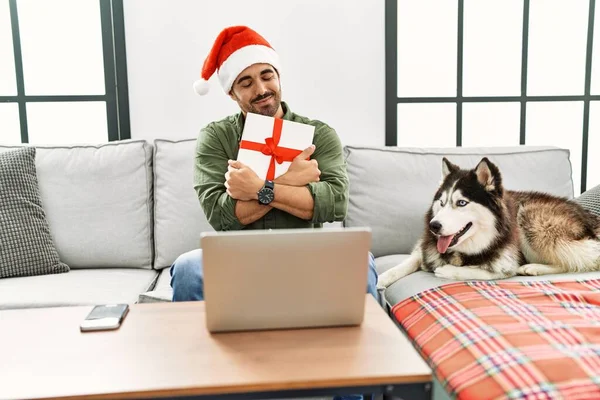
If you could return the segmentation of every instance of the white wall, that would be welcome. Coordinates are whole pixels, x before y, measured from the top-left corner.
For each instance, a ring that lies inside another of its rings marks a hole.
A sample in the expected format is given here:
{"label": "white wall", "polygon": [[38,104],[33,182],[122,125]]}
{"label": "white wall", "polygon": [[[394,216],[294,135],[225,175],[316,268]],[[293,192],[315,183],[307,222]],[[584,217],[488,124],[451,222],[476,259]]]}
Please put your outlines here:
{"label": "white wall", "polygon": [[211,92],[205,96],[194,94],[192,84],[199,77],[202,64],[221,28],[233,25],[248,25],[265,37],[279,54],[282,62],[282,99],[288,103],[293,111],[310,118],[323,120],[336,129],[344,144],[384,145],[385,103],[384,0],[300,0],[270,1],[225,0],[217,1],[177,0],[125,0],[124,5],[130,109],[132,137],[151,140],[157,138],[179,139],[196,137],[200,128],[210,122],[240,111],[236,103],[224,94],[214,75],[211,81]]}

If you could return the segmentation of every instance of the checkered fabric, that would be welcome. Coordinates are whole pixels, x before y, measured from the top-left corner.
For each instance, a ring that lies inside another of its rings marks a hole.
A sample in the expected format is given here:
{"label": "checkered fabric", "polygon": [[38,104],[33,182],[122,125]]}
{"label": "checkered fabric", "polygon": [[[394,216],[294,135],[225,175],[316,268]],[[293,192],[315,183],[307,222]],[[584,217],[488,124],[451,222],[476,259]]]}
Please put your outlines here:
{"label": "checkered fabric", "polygon": [[578,197],[573,200],[578,203],[583,207],[595,214],[600,216],[600,184],[583,193]]}
{"label": "checkered fabric", "polygon": [[37,275],[68,272],[70,267],[61,262],[52,240],[48,223],[42,205],[38,187],[35,162],[36,149],[32,147],[25,147],[0,153],[0,278]]}
{"label": "checkered fabric", "polygon": [[563,282],[462,282],[449,284],[422,292],[395,305],[392,312],[448,392],[459,399],[600,399],[600,280]]}

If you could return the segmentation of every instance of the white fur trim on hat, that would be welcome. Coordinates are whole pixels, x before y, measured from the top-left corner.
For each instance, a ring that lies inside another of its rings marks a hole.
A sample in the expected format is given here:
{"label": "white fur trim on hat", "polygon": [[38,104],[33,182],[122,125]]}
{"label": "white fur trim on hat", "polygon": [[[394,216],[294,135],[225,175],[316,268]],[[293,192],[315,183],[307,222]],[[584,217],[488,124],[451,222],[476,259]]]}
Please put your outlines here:
{"label": "white fur trim on hat", "polygon": [[217,73],[222,87],[227,95],[229,93],[235,80],[241,72],[251,65],[259,63],[264,63],[272,65],[281,74],[279,56],[272,48],[261,45],[248,45],[232,53],[221,65]]}

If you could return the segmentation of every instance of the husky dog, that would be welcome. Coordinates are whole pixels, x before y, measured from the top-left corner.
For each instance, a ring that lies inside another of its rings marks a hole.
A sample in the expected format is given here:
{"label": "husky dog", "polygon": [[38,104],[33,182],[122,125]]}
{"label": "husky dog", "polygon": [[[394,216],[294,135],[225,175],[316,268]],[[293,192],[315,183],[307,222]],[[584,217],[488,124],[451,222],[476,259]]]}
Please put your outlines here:
{"label": "husky dog", "polygon": [[383,289],[401,278],[420,269],[429,272],[434,272],[436,276],[454,280],[491,280],[511,277],[517,275],[539,275],[600,270],[600,218],[589,212],[576,203],[565,199],[538,192],[504,191],[500,169],[486,158],[482,159],[474,169],[464,171],[443,157],[442,166],[442,182],[425,217],[425,231],[409,258],[379,276],[378,286]]}

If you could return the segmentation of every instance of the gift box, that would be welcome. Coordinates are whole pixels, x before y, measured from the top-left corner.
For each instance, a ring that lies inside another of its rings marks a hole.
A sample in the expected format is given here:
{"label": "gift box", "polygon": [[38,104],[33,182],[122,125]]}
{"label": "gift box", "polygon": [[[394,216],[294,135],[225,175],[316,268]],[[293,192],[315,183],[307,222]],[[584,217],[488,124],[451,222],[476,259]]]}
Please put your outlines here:
{"label": "gift box", "polygon": [[259,177],[272,180],[285,173],[296,156],[312,144],[314,133],[314,126],[267,116],[251,113],[247,113],[238,155],[238,160],[252,169]]}

